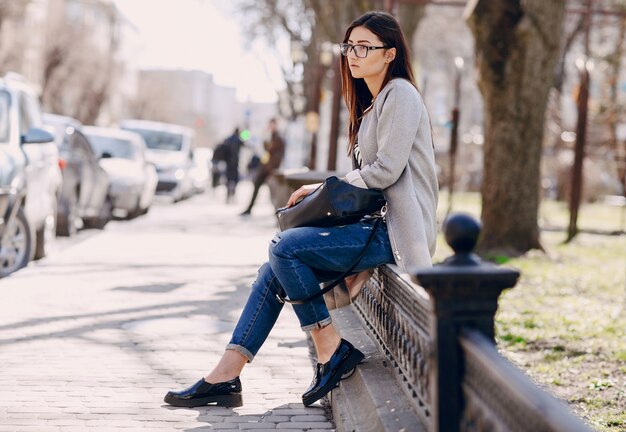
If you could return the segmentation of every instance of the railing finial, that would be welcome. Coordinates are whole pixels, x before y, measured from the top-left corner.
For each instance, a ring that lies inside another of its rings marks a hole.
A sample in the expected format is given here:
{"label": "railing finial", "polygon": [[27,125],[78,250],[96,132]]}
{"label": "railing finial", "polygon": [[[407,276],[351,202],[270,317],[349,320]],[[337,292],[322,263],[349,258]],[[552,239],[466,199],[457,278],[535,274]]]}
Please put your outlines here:
{"label": "railing finial", "polygon": [[445,265],[476,265],[480,264],[480,260],[473,252],[478,240],[481,229],[481,223],[468,214],[457,213],[449,216],[444,222],[443,229],[445,239],[449,246],[454,250],[455,254],[444,261]]}

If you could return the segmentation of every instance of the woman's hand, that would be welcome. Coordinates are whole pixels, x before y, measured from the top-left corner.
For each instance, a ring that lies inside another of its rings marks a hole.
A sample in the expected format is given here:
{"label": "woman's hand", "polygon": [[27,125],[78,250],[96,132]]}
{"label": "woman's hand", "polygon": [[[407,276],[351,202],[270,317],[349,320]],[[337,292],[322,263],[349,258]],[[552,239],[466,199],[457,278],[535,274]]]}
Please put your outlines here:
{"label": "woman's hand", "polygon": [[319,187],[322,183],[313,184],[305,185],[296,190],[290,197],[286,205],[288,207],[295,205],[298,201],[302,199],[307,195],[311,193]]}

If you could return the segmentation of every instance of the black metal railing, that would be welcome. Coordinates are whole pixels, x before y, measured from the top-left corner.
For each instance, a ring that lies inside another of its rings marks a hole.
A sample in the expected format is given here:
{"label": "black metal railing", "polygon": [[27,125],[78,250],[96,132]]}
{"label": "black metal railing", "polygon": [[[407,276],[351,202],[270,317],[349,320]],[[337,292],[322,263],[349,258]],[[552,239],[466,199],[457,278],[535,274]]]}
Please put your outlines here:
{"label": "black metal railing", "polygon": [[378,269],[355,304],[363,321],[393,365],[400,385],[413,402],[415,410],[429,431],[536,431],[573,432],[590,430],[584,423],[570,413],[564,405],[538,388],[523,374],[496,352],[494,321],[499,297],[503,290],[514,286],[519,278],[519,272],[485,263],[472,253],[480,231],[478,222],[466,215],[454,215],[445,222],[444,233],[455,254],[440,264],[428,269],[416,270],[411,282],[399,274],[393,266],[384,266]]}
{"label": "black metal railing", "polygon": [[364,288],[355,304],[363,319],[385,353],[390,358],[402,384],[403,389],[413,402],[417,412],[424,424],[431,424],[431,413],[430,370],[433,344],[431,322],[431,302],[427,293],[421,288],[401,278],[399,274],[386,265],[377,269],[373,277]]}
{"label": "black metal railing", "polygon": [[[525,375],[496,352],[494,322],[499,297],[504,289],[514,287],[519,277],[519,271],[499,267],[483,262],[473,253],[480,231],[480,224],[469,215],[452,215],[444,225],[444,237],[455,253],[443,262],[428,269],[415,269],[410,281],[393,266],[382,266],[375,271],[374,276],[365,286],[355,305],[363,322],[393,366],[400,387],[411,402],[417,415],[427,430],[439,432],[470,431],[498,431],[566,432],[591,431],[584,423],[570,413],[564,405],[534,385]],[[277,177],[285,197],[303,184],[322,181],[331,173],[311,172],[286,173]]]}

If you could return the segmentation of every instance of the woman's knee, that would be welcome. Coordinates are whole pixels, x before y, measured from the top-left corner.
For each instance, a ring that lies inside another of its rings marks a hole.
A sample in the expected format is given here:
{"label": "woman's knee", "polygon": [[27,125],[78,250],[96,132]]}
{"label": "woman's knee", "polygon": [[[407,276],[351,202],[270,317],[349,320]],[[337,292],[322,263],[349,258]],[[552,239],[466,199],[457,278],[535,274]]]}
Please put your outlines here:
{"label": "woman's knee", "polygon": [[269,250],[270,264],[273,260],[280,259],[288,259],[292,257],[294,249],[293,246],[294,242],[294,238],[288,230],[284,232],[276,233],[270,242]]}

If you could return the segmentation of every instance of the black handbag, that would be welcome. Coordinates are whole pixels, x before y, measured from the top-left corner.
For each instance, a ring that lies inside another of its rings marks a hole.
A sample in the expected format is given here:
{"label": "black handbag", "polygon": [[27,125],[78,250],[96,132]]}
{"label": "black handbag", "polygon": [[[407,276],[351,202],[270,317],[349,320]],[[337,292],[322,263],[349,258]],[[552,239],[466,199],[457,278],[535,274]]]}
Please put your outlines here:
{"label": "black handbag", "polygon": [[357,222],[365,216],[376,213],[382,209],[386,202],[385,198],[381,190],[360,188],[333,176],[328,178],[314,191],[305,197],[295,205],[278,209],[276,214],[281,231],[292,228],[305,226],[318,227],[324,227],[345,225]]}
{"label": "black handbag", "polygon": [[362,251],[350,267],[334,280],[328,283],[318,292],[308,297],[300,299],[289,299],[282,293],[275,295],[280,303],[302,304],[318,298],[336,287],[353,271],[365,254],[373,240],[386,210],[386,200],[381,190],[360,188],[333,176],[326,179],[319,187],[296,204],[290,207],[281,208],[276,211],[279,225],[282,231],[292,228],[305,226],[320,227],[325,227],[345,225],[357,222],[365,216],[378,213],[369,238]]}

